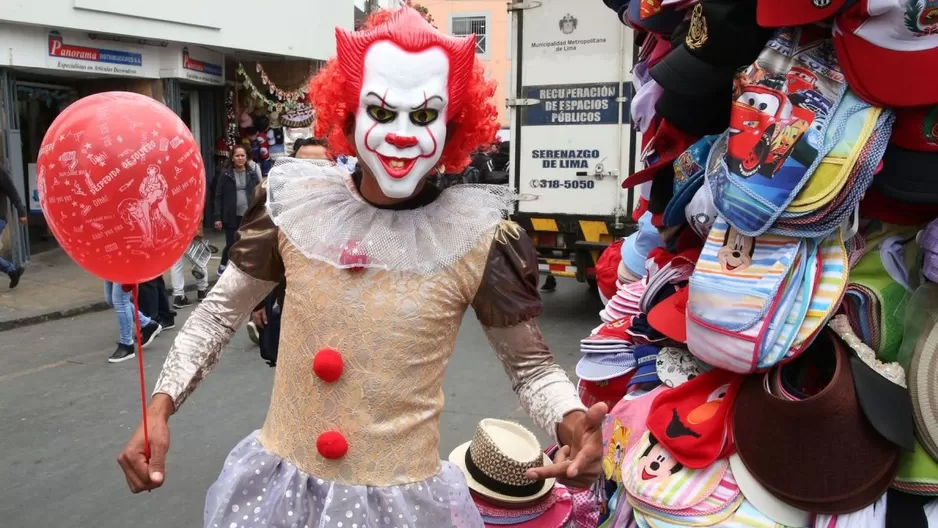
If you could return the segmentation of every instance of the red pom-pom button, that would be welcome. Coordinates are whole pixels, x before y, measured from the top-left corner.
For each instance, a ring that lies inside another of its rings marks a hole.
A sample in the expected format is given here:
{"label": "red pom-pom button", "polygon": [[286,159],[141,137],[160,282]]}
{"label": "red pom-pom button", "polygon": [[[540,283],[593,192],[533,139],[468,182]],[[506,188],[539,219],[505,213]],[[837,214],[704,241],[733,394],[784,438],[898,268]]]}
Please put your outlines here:
{"label": "red pom-pom button", "polygon": [[321,380],[331,383],[339,380],[344,369],[344,362],[340,353],[334,349],[328,348],[322,348],[315,356],[313,360],[313,371]]}
{"label": "red pom-pom button", "polygon": [[358,242],[350,241],[343,246],[340,258],[340,265],[347,268],[350,271],[359,271],[363,270],[368,261],[367,257],[363,249],[359,246]]}
{"label": "red pom-pom button", "polygon": [[348,450],[348,444],[344,436],[340,433],[336,431],[328,431],[321,434],[317,439],[317,449],[320,455],[329,460],[335,460],[343,458],[346,454]]}

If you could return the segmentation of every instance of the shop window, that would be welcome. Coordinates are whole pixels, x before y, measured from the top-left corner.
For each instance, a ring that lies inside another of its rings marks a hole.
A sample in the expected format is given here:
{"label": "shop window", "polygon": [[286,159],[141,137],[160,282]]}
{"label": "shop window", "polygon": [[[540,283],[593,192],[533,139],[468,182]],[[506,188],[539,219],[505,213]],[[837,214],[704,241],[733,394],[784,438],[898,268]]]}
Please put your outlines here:
{"label": "shop window", "polygon": [[455,36],[466,36],[474,34],[476,37],[476,54],[487,56],[489,43],[488,39],[489,17],[486,15],[472,15],[468,16],[451,16],[451,29],[450,33]]}

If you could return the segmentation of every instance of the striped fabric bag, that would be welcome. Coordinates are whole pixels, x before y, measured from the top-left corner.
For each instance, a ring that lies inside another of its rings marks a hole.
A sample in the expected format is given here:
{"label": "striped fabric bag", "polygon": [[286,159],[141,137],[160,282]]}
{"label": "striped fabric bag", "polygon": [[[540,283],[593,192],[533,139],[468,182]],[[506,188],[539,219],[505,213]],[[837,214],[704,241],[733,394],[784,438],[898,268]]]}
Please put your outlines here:
{"label": "striped fabric bag", "polygon": [[795,306],[777,338],[767,340],[767,346],[760,356],[759,369],[767,369],[782,361],[788,361],[799,355],[812,343],[819,332],[833,315],[834,310],[839,304],[846,290],[848,274],[847,256],[841,229],[824,239],[817,248],[817,258],[808,267],[804,281],[795,302]]}
{"label": "striped fabric bag", "polygon": [[[800,327],[810,307],[804,305],[803,300],[813,293],[813,285],[804,285],[804,280],[812,281],[820,275],[810,266],[817,266],[817,244],[804,239],[767,234],[757,237],[744,236],[720,217],[714,224],[690,281],[687,309],[687,342],[689,350],[699,359],[713,366],[745,375],[765,366],[759,362],[764,354],[769,355],[770,345],[780,340],[792,342],[781,337],[786,324],[792,329]],[[803,306],[796,305],[800,293]]]}
{"label": "striped fabric bag", "polygon": [[834,314],[835,309],[839,306],[845,292],[849,276],[848,257],[841,230],[837,230],[821,242],[820,249],[820,279],[811,298],[810,304],[805,318],[799,329],[793,344],[787,353],[785,359],[791,359],[807,349]]}
{"label": "striped fabric bag", "polygon": [[748,501],[741,498],[739,504],[725,519],[712,524],[682,523],[660,519],[637,511],[635,512],[636,526],[640,528],[686,528],[690,526],[718,526],[722,528],[790,528],[774,522],[760,512]]}
{"label": "striped fabric bag", "polygon": [[694,515],[682,516],[674,512],[669,512],[654,509],[642,504],[632,496],[628,496],[630,503],[633,507],[633,512],[636,517],[640,517],[651,526],[698,526],[702,527],[711,526],[722,526],[723,523],[731,518],[745,499],[740,493],[732,502],[726,504],[722,510],[708,515]]}

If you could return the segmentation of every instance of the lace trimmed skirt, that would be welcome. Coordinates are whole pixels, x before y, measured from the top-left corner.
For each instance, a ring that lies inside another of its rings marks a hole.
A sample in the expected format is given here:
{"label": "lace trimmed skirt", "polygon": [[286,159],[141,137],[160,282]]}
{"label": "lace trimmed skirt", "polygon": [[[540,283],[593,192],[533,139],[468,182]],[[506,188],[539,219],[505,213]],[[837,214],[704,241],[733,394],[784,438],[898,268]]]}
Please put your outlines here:
{"label": "lace trimmed skirt", "polygon": [[427,480],[403,485],[383,487],[347,485],[323,480],[302,472],[291,463],[267,451],[257,438],[259,432],[255,431],[236,446],[229,455],[220,476],[207,493],[204,517],[204,528],[419,528],[430,527],[483,528],[483,521],[471,497],[463,473],[456,467],[444,461],[438,475]]}

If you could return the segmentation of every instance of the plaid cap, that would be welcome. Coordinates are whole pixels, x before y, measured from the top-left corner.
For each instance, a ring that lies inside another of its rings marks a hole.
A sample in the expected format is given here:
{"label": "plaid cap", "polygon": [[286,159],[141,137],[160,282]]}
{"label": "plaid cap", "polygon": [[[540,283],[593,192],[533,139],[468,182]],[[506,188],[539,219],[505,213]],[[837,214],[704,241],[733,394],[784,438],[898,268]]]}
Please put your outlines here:
{"label": "plaid cap", "polygon": [[576,373],[579,378],[589,381],[601,381],[616,378],[634,370],[636,367],[636,361],[634,355],[628,352],[613,354],[586,354],[582,356],[576,367]]}

